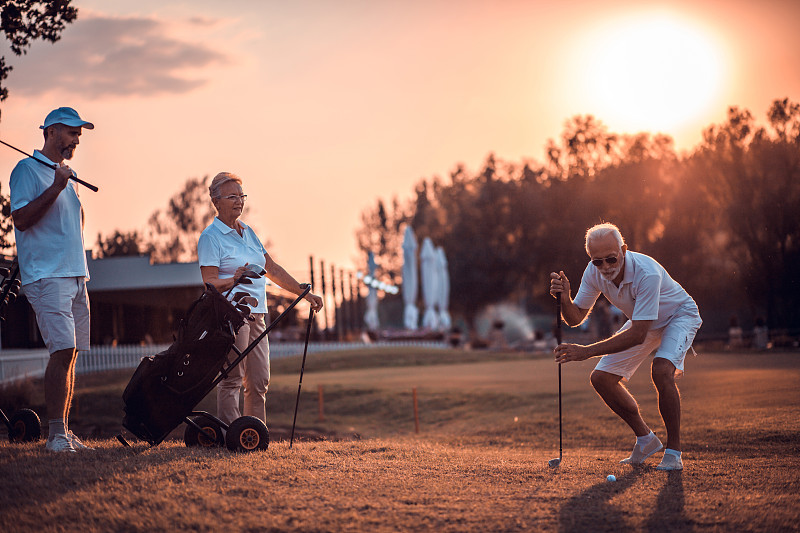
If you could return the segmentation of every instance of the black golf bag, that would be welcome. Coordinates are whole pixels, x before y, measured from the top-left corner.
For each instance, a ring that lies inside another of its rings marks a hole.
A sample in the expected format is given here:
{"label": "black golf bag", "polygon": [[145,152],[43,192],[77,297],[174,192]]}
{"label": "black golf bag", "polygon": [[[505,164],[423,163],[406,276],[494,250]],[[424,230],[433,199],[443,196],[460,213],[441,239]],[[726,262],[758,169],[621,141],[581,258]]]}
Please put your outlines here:
{"label": "black golf bag", "polygon": [[206,283],[206,290],[198,300],[194,302],[180,323],[175,342],[164,352],[143,358],[123,393],[124,412],[123,426],[136,436],[154,446],[158,444],[190,414],[194,408],[213,388],[215,380],[222,370],[235,339],[235,335],[244,323],[245,317],[213,286]]}

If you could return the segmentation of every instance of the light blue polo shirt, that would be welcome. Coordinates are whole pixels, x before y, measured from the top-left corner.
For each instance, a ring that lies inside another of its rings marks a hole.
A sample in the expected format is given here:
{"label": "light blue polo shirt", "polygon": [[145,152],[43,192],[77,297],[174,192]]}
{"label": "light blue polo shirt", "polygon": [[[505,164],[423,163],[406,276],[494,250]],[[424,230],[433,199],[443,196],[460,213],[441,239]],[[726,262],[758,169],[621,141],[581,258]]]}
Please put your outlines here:
{"label": "light blue polo shirt", "polygon": [[644,254],[628,251],[625,256],[624,275],[619,287],[602,276],[599,270],[590,262],[584,272],[578,292],[572,302],[581,309],[591,309],[600,293],[632,320],[654,320],[651,329],[658,329],[665,326],[675,316],[681,314],[700,315],[695,302],[682,286],[672,279],[664,268],[654,259]]}
{"label": "light blue polo shirt", "polygon": [[[199,266],[213,266],[219,268],[219,279],[232,278],[235,273],[236,269],[247,264],[256,264],[265,268],[265,258],[266,250],[252,229],[240,220],[243,230],[242,235],[215,217],[211,224],[200,234],[197,247]],[[266,290],[266,277],[262,277],[253,280],[252,284],[240,284],[232,291],[231,296],[236,292],[243,291],[254,297],[258,300],[258,306],[252,309],[253,313],[267,313]]]}
{"label": "light blue polo shirt", "polygon": [[[27,285],[40,279],[62,277],[85,277],[88,282],[89,275],[84,248],[81,208],[81,204],[75,183],[71,179],[39,222],[23,232],[15,228],[15,234],[22,286]],[[12,212],[25,206],[40,196],[54,181],[54,171],[28,157],[20,161],[13,170],[10,177],[10,206]],[[55,164],[36,149],[33,156],[49,164]]]}

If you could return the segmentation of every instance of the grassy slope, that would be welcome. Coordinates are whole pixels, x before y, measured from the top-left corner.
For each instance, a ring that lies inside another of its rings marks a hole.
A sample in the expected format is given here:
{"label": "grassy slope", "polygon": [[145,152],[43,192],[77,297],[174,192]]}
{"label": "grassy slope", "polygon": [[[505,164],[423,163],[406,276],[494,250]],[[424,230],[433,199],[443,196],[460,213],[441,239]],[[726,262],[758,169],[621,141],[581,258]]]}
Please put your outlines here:
{"label": "grassy slope", "polygon": [[[654,471],[652,459],[645,468],[632,469],[618,464],[632,443],[629,433],[602,404],[586,384],[591,362],[564,367],[565,459],[556,472],[545,466],[558,452],[555,368],[548,358],[517,355],[410,352],[401,350],[371,354],[344,354],[309,357],[298,423],[306,435],[311,428],[345,437],[359,433],[361,440],[296,441],[291,451],[285,441],[274,442],[264,454],[234,455],[222,450],[189,450],[173,440],[151,450],[140,444],[129,450],[104,437],[92,441],[99,450],[74,457],[48,455],[40,444],[20,445],[0,444],[0,476],[6,487],[0,491],[0,512],[21,530],[59,530],[61,526],[83,531],[222,530],[393,530],[397,529],[476,530],[738,530],[769,531],[796,529],[800,511],[800,423],[798,419],[800,359],[797,354],[745,354],[707,355],[689,361],[681,386],[684,398],[685,471],[671,474]],[[118,396],[130,372],[82,378],[78,395],[80,428],[101,434],[119,429]],[[272,435],[291,423],[300,360],[275,362],[269,402]],[[645,371],[640,371],[629,386],[641,401],[643,413],[662,437],[654,396]],[[413,434],[411,387],[418,387],[421,434]],[[325,391],[325,421],[317,421],[317,385]],[[618,476],[615,484],[604,481],[608,473]]]}

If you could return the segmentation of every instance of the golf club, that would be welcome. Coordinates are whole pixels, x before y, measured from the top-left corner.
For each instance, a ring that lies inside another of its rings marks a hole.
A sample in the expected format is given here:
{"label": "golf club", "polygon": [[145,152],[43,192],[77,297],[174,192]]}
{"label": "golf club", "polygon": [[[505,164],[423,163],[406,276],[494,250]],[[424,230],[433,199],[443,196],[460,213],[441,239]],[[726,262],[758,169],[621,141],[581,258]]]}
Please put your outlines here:
{"label": "golf club", "polygon": [[[559,457],[552,459],[547,464],[552,468],[558,467],[562,460],[563,455],[562,446],[562,379],[561,362],[558,365],[558,400],[559,422]],[[559,292],[556,301],[556,342],[560,345],[562,341],[561,316],[561,295]]]}
{"label": "golf club", "polygon": [[310,336],[314,313],[313,306],[309,312],[308,322],[305,343],[304,350],[302,359],[298,390],[295,407],[289,448],[292,448],[298,409],[303,377],[309,338]]}
{"label": "golf club", "polygon": [[10,272],[6,275],[4,271],[4,279],[2,285],[2,293],[0,296],[0,321],[5,321],[5,315],[8,305],[14,301],[17,297],[20,289],[21,282],[17,277],[19,274],[19,267],[17,258],[15,256],[10,269],[4,269]]}
{"label": "golf club", "polygon": [[[24,155],[35,160],[45,166],[54,170],[59,166],[48,163],[29,154],[1,140],[0,139],[0,143],[19,152]],[[77,182],[83,185],[96,193],[99,189],[95,186],[78,178],[76,173],[73,169],[72,174],[72,179]]]}

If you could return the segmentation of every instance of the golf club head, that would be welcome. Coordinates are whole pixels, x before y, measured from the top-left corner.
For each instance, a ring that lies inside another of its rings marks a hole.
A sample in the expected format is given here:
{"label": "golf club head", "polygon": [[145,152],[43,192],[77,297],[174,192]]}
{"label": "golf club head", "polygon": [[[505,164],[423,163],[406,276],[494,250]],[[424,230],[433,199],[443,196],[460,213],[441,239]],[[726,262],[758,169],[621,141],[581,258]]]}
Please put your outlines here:
{"label": "golf club head", "polygon": [[249,306],[250,308],[254,308],[258,306],[258,301],[255,297],[251,296],[247,296],[243,298],[242,298],[240,302],[242,304]]}
{"label": "golf club head", "polygon": [[243,291],[239,291],[235,293],[234,293],[232,297],[232,301],[238,302],[249,294]]}
{"label": "golf club head", "polygon": [[4,267],[0,267],[0,277],[5,278],[9,277],[10,271],[8,268]]}
{"label": "golf club head", "polygon": [[235,307],[240,313],[244,318],[249,318],[251,315],[251,310],[247,305],[241,304],[237,304]]}
{"label": "golf club head", "polygon": [[255,279],[263,276],[267,273],[264,268],[256,264],[252,264],[245,267],[247,271],[242,276],[242,278],[251,278]]}
{"label": "golf club head", "polygon": [[548,461],[548,466],[551,468],[555,468],[559,467],[561,462],[561,458],[555,458]]}

